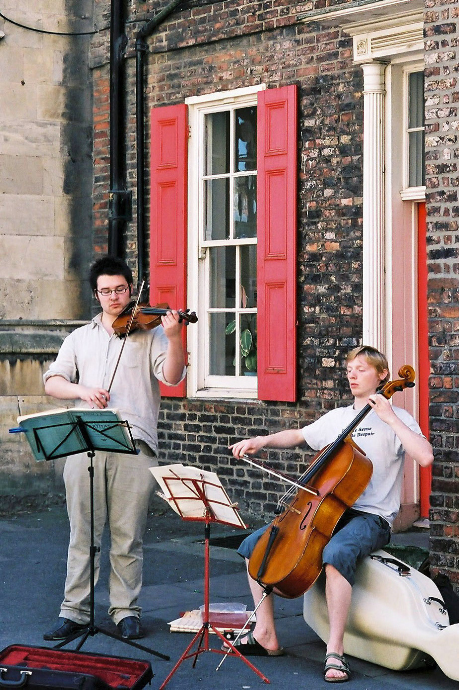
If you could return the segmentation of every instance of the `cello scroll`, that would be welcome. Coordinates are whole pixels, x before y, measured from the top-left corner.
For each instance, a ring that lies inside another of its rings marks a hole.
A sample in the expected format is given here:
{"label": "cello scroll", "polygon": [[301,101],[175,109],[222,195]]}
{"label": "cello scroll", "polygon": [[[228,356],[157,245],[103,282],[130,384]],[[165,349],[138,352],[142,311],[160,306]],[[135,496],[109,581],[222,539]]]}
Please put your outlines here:
{"label": "cello scroll", "polygon": [[403,365],[398,372],[399,379],[387,382],[381,389],[376,392],[382,395],[387,399],[390,399],[395,392],[403,391],[406,388],[411,388],[415,386],[415,370],[409,365]]}

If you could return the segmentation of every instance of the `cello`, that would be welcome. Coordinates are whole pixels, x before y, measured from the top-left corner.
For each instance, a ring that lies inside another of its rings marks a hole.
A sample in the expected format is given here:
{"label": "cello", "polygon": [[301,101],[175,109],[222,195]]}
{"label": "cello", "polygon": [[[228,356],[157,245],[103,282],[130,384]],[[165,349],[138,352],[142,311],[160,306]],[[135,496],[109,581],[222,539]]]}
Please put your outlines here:
{"label": "cello", "polygon": [[[314,584],[322,569],[322,552],[332,535],[339,520],[346,510],[352,506],[368,485],[372,474],[372,462],[351,439],[352,432],[372,409],[369,402],[355,417],[334,442],[319,451],[306,471],[296,482],[302,487],[295,494],[291,488],[281,501],[285,508],[273,521],[268,529],[258,541],[249,560],[248,572],[251,577],[269,590],[275,589],[276,593],[287,598],[294,598],[302,595]],[[388,382],[376,392],[388,399],[395,393],[414,386],[415,371],[410,365],[404,365],[398,372],[400,379]]]}

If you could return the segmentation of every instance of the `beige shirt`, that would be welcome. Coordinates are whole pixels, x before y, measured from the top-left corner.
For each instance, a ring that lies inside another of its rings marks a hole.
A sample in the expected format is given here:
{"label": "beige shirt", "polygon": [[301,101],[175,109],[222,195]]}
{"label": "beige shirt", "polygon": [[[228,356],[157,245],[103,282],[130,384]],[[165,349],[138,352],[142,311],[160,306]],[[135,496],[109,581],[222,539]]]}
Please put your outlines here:
{"label": "beige shirt", "polygon": [[[163,367],[168,341],[161,325],[149,331],[136,331],[127,338],[111,388],[108,407],[118,409],[122,419],[128,421],[134,438],[144,441],[157,453],[157,425],[160,402],[159,380],[168,385],[163,376]],[[108,389],[124,341],[115,335],[110,336],[101,324],[101,314],[98,314],[90,323],[73,331],[64,341],[55,360],[44,375],[44,381],[53,376],[58,375],[73,383],[78,383],[90,387],[99,387]],[[91,407],[88,403],[77,399],[75,404],[79,407]],[[186,370],[182,373],[182,381]]]}

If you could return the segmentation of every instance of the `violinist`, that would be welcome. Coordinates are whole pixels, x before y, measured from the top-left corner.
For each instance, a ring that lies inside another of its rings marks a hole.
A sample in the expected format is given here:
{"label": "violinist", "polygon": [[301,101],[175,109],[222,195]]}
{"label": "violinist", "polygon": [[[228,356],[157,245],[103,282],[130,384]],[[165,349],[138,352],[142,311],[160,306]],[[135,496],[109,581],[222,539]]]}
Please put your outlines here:
{"label": "violinist", "polygon": [[[77,406],[97,409],[116,408],[129,424],[138,452],[137,456],[97,451],[94,457],[94,536],[96,549],[100,547],[104,525],[108,523],[110,534],[109,614],[124,639],[139,639],[144,635],[140,622],[141,609],[137,603],[142,581],[142,546],[150,496],[155,482],[149,468],[157,464],[157,424],[160,401],[159,380],[167,385],[176,385],[185,377],[185,367],[181,333],[182,326],[176,311],[168,311],[161,319],[161,324],[150,330],[136,330],[124,341],[114,333],[113,322],[130,301],[133,281],[131,270],[123,260],[108,255],[97,260],[90,269],[89,279],[92,290],[101,310],[90,323],[73,331],[64,341],[55,360],[44,375],[45,393],[59,399],[75,400]],[[67,458],[64,470],[67,507],[70,524],[70,538],[64,596],[57,625],[44,635],[45,640],[62,641],[85,628],[90,620],[90,513],[88,485],[88,455],[83,453]],[[95,580],[99,573],[100,551],[96,551]]]}
{"label": "violinist", "polygon": [[[286,430],[273,434],[240,441],[230,447],[235,458],[256,453],[263,448],[290,448],[307,445],[316,451],[332,443],[366,405],[370,405],[372,409],[354,430],[352,438],[373,463],[373,473],[369,484],[351,508],[342,515],[332,536],[323,550],[322,561],[326,578],[326,598],[330,627],[324,666],[324,679],[328,682],[344,682],[350,679],[350,668],[344,656],[343,641],[356,567],[361,559],[390,542],[391,527],[400,507],[405,452],[422,466],[429,466],[433,461],[432,448],[412,416],[404,410],[391,405],[383,395],[376,394],[377,389],[390,378],[387,358],[373,347],[364,346],[353,349],[348,355],[346,362],[347,379],[354,399],[352,405],[335,409],[303,428]],[[279,644],[275,628],[273,595],[269,594],[258,609],[255,628],[237,641],[240,651],[246,655],[281,655],[283,651]],[[268,527],[258,530],[244,540],[239,548],[239,553],[248,560],[261,536]],[[249,576],[249,584],[256,605],[262,598],[263,587]]]}

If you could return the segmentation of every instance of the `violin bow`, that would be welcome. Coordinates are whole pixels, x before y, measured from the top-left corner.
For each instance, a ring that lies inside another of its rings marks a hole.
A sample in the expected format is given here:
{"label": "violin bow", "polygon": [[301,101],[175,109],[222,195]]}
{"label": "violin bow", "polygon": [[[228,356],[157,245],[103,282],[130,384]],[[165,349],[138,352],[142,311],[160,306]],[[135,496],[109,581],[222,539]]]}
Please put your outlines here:
{"label": "violin bow", "polygon": [[131,316],[127,326],[126,332],[119,355],[108,387],[108,392],[110,392],[113,382],[125,345],[127,339],[135,319],[135,316],[138,305],[139,305],[145,281],[144,279],[139,290],[137,299],[134,306],[132,310]]}

